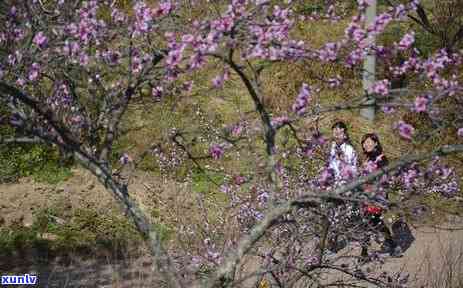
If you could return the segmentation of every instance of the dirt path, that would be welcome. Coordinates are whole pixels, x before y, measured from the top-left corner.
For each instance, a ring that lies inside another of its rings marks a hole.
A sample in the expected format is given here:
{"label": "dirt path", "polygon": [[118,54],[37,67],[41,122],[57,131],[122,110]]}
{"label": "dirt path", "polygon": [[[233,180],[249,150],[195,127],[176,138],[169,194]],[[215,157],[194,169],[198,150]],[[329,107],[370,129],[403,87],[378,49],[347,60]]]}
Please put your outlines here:
{"label": "dirt path", "polygon": [[[460,219],[453,219],[448,225],[439,228],[423,227],[411,230],[416,239],[409,249],[404,254],[403,258],[390,259],[383,268],[389,271],[406,271],[410,276],[410,280],[414,287],[430,287],[434,288],[455,287],[463,287],[463,221]],[[450,228],[461,227],[456,230],[445,229],[444,228]]]}

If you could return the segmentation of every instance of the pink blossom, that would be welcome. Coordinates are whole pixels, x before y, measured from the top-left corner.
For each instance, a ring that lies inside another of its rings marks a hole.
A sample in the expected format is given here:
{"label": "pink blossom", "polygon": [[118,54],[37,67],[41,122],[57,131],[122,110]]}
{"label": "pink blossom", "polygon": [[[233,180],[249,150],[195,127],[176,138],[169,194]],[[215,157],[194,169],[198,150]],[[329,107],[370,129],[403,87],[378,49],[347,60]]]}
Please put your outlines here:
{"label": "pink blossom", "polygon": [[166,59],[166,63],[171,69],[175,69],[176,66],[179,65],[182,59],[183,52],[186,47],[186,44],[181,43],[183,44],[178,45],[177,43],[170,43],[172,50],[170,50],[168,54]]}
{"label": "pink blossom", "polygon": [[191,81],[187,81],[182,84],[182,90],[188,93],[190,93],[192,91],[194,82],[192,79]]}
{"label": "pink blossom", "polygon": [[408,140],[411,140],[415,130],[413,126],[404,122],[405,121],[399,121],[395,126],[399,131],[399,135],[404,138]]}
{"label": "pink blossom", "polygon": [[239,137],[243,131],[243,127],[242,125],[238,123],[239,124],[234,125],[231,130],[231,135],[235,137]]}
{"label": "pink blossom", "polygon": [[337,59],[337,55],[339,47],[340,46],[336,43],[327,43],[323,48],[319,50],[319,59],[323,61],[334,61]]}
{"label": "pink blossom", "polygon": [[382,105],[382,111],[386,114],[390,114],[394,112],[395,112],[395,110],[392,106],[388,105],[384,105],[383,107]]}
{"label": "pink blossom", "polygon": [[246,181],[246,177],[240,175],[236,175],[233,177],[233,181],[235,185],[241,185],[245,183]]}
{"label": "pink blossom", "polygon": [[357,2],[359,6],[359,8],[363,10],[367,8],[367,7],[371,5],[372,0],[357,0]]}
{"label": "pink blossom", "polygon": [[82,52],[79,57],[79,62],[81,66],[87,66],[89,63],[89,57],[86,53]]}
{"label": "pink blossom", "polygon": [[224,151],[221,145],[217,144],[213,144],[209,149],[209,153],[215,161],[216,160],[220,159],[223,156],[224,152]]}
{"label": "pink blossom", "polygon": [[408,50],[415,41],[415,34],[412,30],[412,32],[405,34],[403,38],[401,40],[398,45],[398,49],[401,51]]}
{"label": "pink blossom", "polygon": [[343,165],[340,172],[342,178],[346,180],[350,180],[351,179],[355,176],[355,172],[356,172],[351,165]]}
{"label": "pink blossom", "polygon": [[304,82],[297,97],[295,102],[292,107],[292,110],[299,115],[303,114],[305,112],[306,108],[306,107],[311,99],[311,90],[309,85],[305,83]]}
{"label": "pink blossom", "polygon": [[18,78],[16,82],[17,85],[20,86],[24,86],[26,82],[23,78]]}
{"label": "pink blossom", "polygon": [[15,28],[13,31],[13,36],[15,41],[19,41],[23,39],[26,35],[25,30],[19,28]]}
{"label": "pink blossom", "polygon": [[151,31],[153,19],[152,10],[142,1],[137,1],[137,2],[134,7],[135,15],[136,20],[134,24],[135,27],[134,32],[135,36],[143,35],[144,34]]}
{"label": "pink blossom", "polygon": [[194,36],[190,34],[185,34],[187,35],[183,35],[182,38],[182,42],[187,43],[192,43],[194,40]]}
{"label": "pink blossom", "polygon": [[345,62],[345,66],[351,68],[356,65],[357,65],[363,61],[365,54],[364,50],[359,48],[360,49],[356,49],[349,54]]}
{"label": "pink blossom", "polygon": [[133,159],[126,153],[122,153],[124,154],[120,157],[119,162],[123,165],[129,164],[128,163],[133,161]]}
{"label": "pink blossom", "polygon": [[367,32],[371,32],[374,34],[378,34],[384,31],[384,30],[389,23],[393,20],[392,16],[388,13],[385,12],[377,16],[373,25],[369,26],[367,30],[369,31]]}
{"label": "pink blossom", "polygon": [[102,53],[103,60],[104,59],[108,64],[113,65],[114,65],[118,64],[121,57],[121,55],[118,51],[108,50],[107,50]]}
{"label": "pink blossom", "polygon": [[428,102],[429,102],[428,98],[424,96],[419,96],[415,99],[415,103],[414,107],[416,112],[422,112],[426,111]]}
{"label": "pink blossom", "polygon": [[78,43],[74,41],[69,42],[69,41],[66,40],[62,49],[63,53],[70,56],[75,56],[79,53],[80,49],[80,47]]}
{"label": "pink blossom", "polygon": [[165,16],[169,14],[174,8],[174,6],[171,1],[164,1],[163,3],[162,1],[159,7],[159,10],[157,12],[158,16],[159,14]]}
{"label": "pink blossom", "polygon": [[334,180],[334,171],[330,169],[324,169],[320,175],[319,174],[318,183],[319,181],[321,185],[330,185]]}
{"label": "pink blossom", "polygon": [[340,86],[342,82],[342,80],[341,76],[338,75],[334,78],[330,78],[328,79],[328,83],[330,88],[334,88]]}
{"label": "pink blossom", "polygon": [[217,75],[214,79],[213,77],[212,83],[215,88],[222,88],[225,81],[227,81],[229,78],[229,73],[227,69],[222,73],[223,74]]}
{"label": "pink blossom", "polygon": [[463,137],[463,128],[459,128],[457,132],[457,134],[459,137]]}
{"label": "pink blossom", "polygon": [[40,31],[34,36],[33,43],[38,46],[38,47],[42,49],[45,48],[48,43],[48,39],[42,31]]}
{"label": "pink blossom", "polygon": [[163,87],[161,86],[157,86],[152,88],[152,95],[155,100],[158,101],[161,99],[163,92]]}
{"label": "pink blossom", "polygon": [[281,116],[277,117],[273,117],[271,121],[271,125],[276,128],[283,125],[284,124],[289,122],[289,118],[286,116]]}
{"label": "pink blossom", "polygon": [[125,22],[126,18],[126,15],[118,9],[111,7],[111,17],[113,21],[117,23],[121,23]]}
{"label": "pink blossom", "polygon": [[38,78],[40,70],[40,65],[37,63],[33,63],[30,70],[29,71],[28,79],[31,81],[35,81]]}
{"label": "pink blossom", "polygon": [[390,83],[389,80],[385,79],[380,81],[375,82],[368,92],[372,94],[381,94],[379,95],[387,96],[389,93],[389,87]]}

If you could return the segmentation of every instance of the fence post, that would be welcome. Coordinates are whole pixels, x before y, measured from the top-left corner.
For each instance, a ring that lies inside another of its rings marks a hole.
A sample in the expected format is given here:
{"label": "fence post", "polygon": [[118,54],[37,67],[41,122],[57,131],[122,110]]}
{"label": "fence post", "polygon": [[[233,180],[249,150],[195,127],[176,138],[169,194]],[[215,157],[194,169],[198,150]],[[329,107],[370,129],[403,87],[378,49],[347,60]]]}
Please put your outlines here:
{"label": "fence post", "polygon": [[[375,117],[375,100],[374,96],[367,93],[372,86],[375,81],[376,55],[370,53],[364,58],[363,73],[363,79],[362,83],[364,92],[367,96],[364,101],[364,104],[372,105],[373,106],[362,108],[360,111],[360,115],[368,120],[373,121]],[[371,0],[369,5],[366,10],[365,21],[365,27],[367,27],[373,23],[374,23],[376,16],[376,0]],[[375,44],[375,36],[372,36],[370,44]]]}

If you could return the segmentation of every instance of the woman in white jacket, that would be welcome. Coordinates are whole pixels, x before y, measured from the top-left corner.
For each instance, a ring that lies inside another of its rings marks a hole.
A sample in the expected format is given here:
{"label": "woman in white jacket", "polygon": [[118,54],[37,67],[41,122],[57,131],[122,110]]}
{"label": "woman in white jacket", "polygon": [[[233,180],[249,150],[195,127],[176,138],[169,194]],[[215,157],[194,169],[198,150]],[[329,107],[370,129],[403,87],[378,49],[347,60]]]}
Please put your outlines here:
{"label": "woman in white jacket", "polygon": [[[346,124],[341,121],[337,121],[332,127],[333,138],[334,138],[330,148],[327,167],[328,173],[332,175],[334,182],[334,186],[339,186],[351,181],[357,176],[358,167],[357,158],[357,154],[353,146],[350,141]],[[330,226],[340,221],[345,221],[347,216],[340,216],[347,210],[344,201],[336,200],[329,200],[331,204],[327,206],[328,211],[328,221]],[[338,250],[338,235],[335,234],[328,237],[327,247],[329,251],[334,252]]]}
{"label": "woman in white jacket", "polygon": [[331,145],[328,162],[328,168],[333,174],[336,186],[337,185],[343,184],[356,177],[358,171],[357,154],[353,146],[350,141],[348,133],[346,124],[341,121],[337,121],[332,127],[333,136],[334,140]]}

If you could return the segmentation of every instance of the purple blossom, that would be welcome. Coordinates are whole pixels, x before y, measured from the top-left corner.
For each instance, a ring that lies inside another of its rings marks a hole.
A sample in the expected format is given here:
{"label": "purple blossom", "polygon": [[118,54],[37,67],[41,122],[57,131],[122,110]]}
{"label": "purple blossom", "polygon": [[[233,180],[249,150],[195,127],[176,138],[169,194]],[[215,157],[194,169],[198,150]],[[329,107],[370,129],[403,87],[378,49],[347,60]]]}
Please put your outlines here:
{"label": "purple blossom", "polygon": [[386,27],[393,19],[393,18],[389,13],[385,12],[377,16],[374,23],[370,26],[368,27],[367,31],[372,33],[374,34],[378,34],[382,32],[383,32]]}
{"label": "purple blossom", "polygon": [[87,54],[83,52],[81,52],[79,58],[79,64],[82,66],[87,66],[89,63],[89,59],[90,61],[88,54]]}
{"label": "purple blossom", "polygon": [[342,82],[342,80],[341,76],[337,75],[335,76],[337,77],[331,78],[328,79],[328,83],[330,88],[334,88],[340,86]]}
{"label": "purple blossom", "polygon": [[408,49],[411,47],[415,40],[415,34],[412,30],[412,32],[405,34],[404,36],[401,40],[398,45],[398,50],[403,51]]}
{"label": "purple blossom", "polygon": [[292,107],[292,109],[296,114],[300,115],[304,113],[306,109],[306,107],[311,99],[311,90],[309,85],[305,83],[304,82],[297,97],[295,102]]}
{"label": "purple blossom", "polygon": [[18,78],[16,82],[17,85],[19,86],[23,86],[27,83],[26,82],[23,78]]}
{"label": "purple blossom", "polygon": [[126,153],[123,153],[119,160],[119,162],[123,165],[125,165],[129,163],[130,162],[132,162],[132,158]]}
{"label": "purple blossom", "polygon": [[356,176],[356,172],[352,166],[350,165],[343,165],[340,172],[342,179],[346,180],[350,180],[354,178]]}
{"label": "purple blossom", "polygon": [[28,78],[30,81],[34,81],[38,78],[40,70],[40,65],[37,63],[33,63],[30,70],[29,71]]}
{"label": "purple blossom", "polygon": [[415,103],[414,108],[416,112],[422,112],[426,111],[428,102],[429,102],[428,98],[424,96],[419,96],[415,99]]}
{"label": "purple blossom", "polygon": [[318,182],[323,186],[329,186],[334,180],[334,171],[331,169],[324,169],[318,178]]}
{"label": "purple blossom", "polygon": [[161,98],[163,94],[163,87],[161,86],[157,86],[152,88],[152,95],[155,100],[155,101],[159,101]]}
{"label": "purple blossom", "polygon": [[463,128],[459,128],[457,132],[457,134],[459,137],[463,137]]}
{"label": "purple blossom", "polygon": [[388,105],[384,105],[383,107],[382,105],[382,111],[386,114],[390,114],[395,112],[395,110],[392,106]]}
{"label": "purple blossom", "polygon": [[10,10],[8,14],[11,18],[15,18],[17,15],[17,11],[18,11],[16,6],[12,6],[10,9]]}
{"label": "purple blossom", "polygon": [[357,65],[363,61],[365,54],[364,50],[359,48],[360,49],[356,49],[350,53],[349,54],[345,62],[345,64],[348,68],[352,68],[353,66]]}
{"label": "purple blossom", "polygon": [[214,87],[218,89],[218,88],[222,88],[224,84],[224,82],[228,80],[229,78],[229,74],[228,70],[224,70],[222,74],[218,75],[214,78],[212,79],[212,83]]}
{"label": "purple blossom", "polygon": [[193,43],[194,40],[194,36],[191,34],[186,34],[182,36],[182,42],[189,44]]}
{"label": "purple blossom", "polygon": [[402,4],[398,4],[400,5],[395,6],[393,10],[393,16],[399,20],[401,20],[407,16],[407,11],[406,7]]}
{"label": "purple blossom", "polygon": [[34,36],[33,43],[39,47],[39,48],[43,49],[47,46],[48,42],[48,39],[42,31],[40,31]]}
{"label": "purple blossom", "polygon": [[165,16],[172,12],[175,8],[175,7],[171,1],[163,1],[165,2],[161,2],[158,8],[153,10],[155,11],[152,13],[157,17],[161,16]]}
{"label": "purple blossom", "polygon": [[362,41],[366,38],[367,35],[365,30],[363,29],[359,23],[353,22],[346,28],[345,32],[346,38],[354,40],[354,42],[358,43]]}
{"label": "purple blossom", "polygon": [[231,188],[230,185],[226,184],[222,184],[219,189],[222,193],[229,194],[231,192]]}
{"label": "purple blossom", "polygon": [[235,125],[234,125],[231,130],[231,135],[235,137],[239,137],[242,133],[244,129],[242,125],[239,123]]}
{"label": "purple blossom", "polygon": [[135,15],[136,20],[134,24],[134,34],[135,36],[142,35],[150,31],[151,30],[153,17],[151,9],[142,1],[138,1],[135,5],[134,7]]}
{"label": "purple blossom", "polygon": [[359,4],[359,9],[364,10],[369,6],[371,5],[372,0],[357,0],[358,6]]}
{"label": "purple blossom", "polygon": [[372,94],[379,94],[385,96],[387,96],[389,93],[389,88],[390,84],[389,80],[385,79],[380,81],[375,82],[368,92]]}
{"label": "purple blossom", "polygon": [[233,183],[236,185],[241,185],[245,183],[247,179],[246,178],[246,177],[239,175],[235,175],[233,178]]}
{"label": "purple blossom", "polygon": [[199,68],[202,67],[205,62],[205,58],[202,53],[194,53],[191,57],[190,55],[189,63],[188,65],[190,70],[194,70]]}
{"label": "purple blossom", "polygon": [[126,20],[126,15],[118,9],[114,8],[116,7],[111,7],[111,17],[114,22],[120,24],[125,22]]}
{"label": "purple blossom", "polygon": [[399,121],[395,126],[399,131],[399,135],[404,138],[408,140],[411,140],[415,130],[413,126],[404,122],[405,121]]}
{"label": "purple blossom", "polygon": [[77,56],[79,53],[81,48],[80,47],[78,42],[74,41],[68,42],[70,41],[66,40],[62,49],[63,53],[67,56]]}
{"label": "purple blossom", "polygon": [[323,48],[319,50],[319,58],[320,60],[329,62],[330,61],[334,61],[337,59],[337,55],[339,47],[340,46],[336,43],[327,43]]}
{"label": "purple blossom", "polygon": [[286,116],[281,116],[277,117],[273,117],[271,121],[271,125],[276,128],[277,128],[287,123],[289,123],[289,118]]}
{"label": "purple blossom", "polygon": [[187,81],[182,84],[182,88],[181,89],[187,93],[190,93],[192,91],[194,82],[192,79],[191,81]]}
{"label": "purple blossom", "polygon": [[222,146],[218,144],[213,144],[209,149],[209,153],[214,160],[217,160],[221,158],[224,154],[224,150]]}
{"label": "purple blossom", "polygon": [[13,31],[13,36],[15,41],[19,41],[23,39],[26,35],[25,30],[19,28],[15,28]]}
{"label": "purple blossom", "polygon": [[121,56],[120,52],[111,50],[107,50],[102,53],[102,55],[104,60],[110,65],[116,65],[118,64],[121,57]]}
{"label": "purple blossom", "polygon": [[186,44],[181,43],[183,44],[172,43],[171,41],[170,46],[171,50],[169,52],[166,59],[166,63],[171,69],[175,69],[177,65],[179,65],[182,59],[183,52],[186,47]]}

